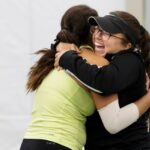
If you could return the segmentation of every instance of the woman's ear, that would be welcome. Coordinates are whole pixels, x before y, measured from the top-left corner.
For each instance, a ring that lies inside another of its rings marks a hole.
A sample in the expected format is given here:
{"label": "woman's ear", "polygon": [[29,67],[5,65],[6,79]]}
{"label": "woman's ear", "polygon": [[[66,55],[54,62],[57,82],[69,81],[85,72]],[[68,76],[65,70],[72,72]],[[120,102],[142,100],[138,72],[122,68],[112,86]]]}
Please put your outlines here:
{"label": "woman's ear", "polygon": [[132,46],[132,44],[131,43],[127,43],[126,45],[126,49],[130,49]]}

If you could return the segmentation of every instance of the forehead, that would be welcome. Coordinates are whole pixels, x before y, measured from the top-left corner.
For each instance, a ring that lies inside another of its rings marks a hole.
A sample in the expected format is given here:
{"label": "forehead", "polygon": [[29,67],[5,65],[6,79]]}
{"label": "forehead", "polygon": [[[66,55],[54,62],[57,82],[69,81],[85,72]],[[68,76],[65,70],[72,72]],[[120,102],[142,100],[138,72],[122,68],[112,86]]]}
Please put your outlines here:
{"label": "forehead", "polygon": [[[106,31],[101,28],[102,27],[95,25],[97,26],[91,26],[91,28],[100,30],[101,31],[105,31],[106,33]],[[108,33],[109,32],[107,32],[107,33]]]}

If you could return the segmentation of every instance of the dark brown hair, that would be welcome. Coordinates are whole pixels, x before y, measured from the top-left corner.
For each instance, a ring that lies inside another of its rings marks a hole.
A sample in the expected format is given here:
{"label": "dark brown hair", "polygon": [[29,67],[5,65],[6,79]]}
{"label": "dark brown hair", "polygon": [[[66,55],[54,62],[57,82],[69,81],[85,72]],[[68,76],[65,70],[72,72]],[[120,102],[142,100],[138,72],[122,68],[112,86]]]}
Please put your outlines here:
{"label": "dark brown hair", "polygon": [[[56,41],[60,41],[64,42],[73,43],[79,46],[83,44],[87,44],[92,46],[92,43],[90,31],[90,26],[88,23],[88,18],[91,16],[98,16],[98,15],[97,11],[93,9],[86,5],[76,5],[78,6],[74,6],[67,10],[64,14],[61,21],[61,29],[59,33],[58,33],[56,37]],[[27,88],[28,92],[31,91],[35,91],[47,75],[54,67],[55,53],[56,53],[55,46],[57,44],[53,44],[50,49],[43,49],[36,52],[35,54],[40,54],[42,55],[36,63],[31,67],[28,75]]]}
{"label": "dark brown hair", "polygon": [[147,30],[141,25],[140,24],[138,20],[132,15],[127,12],[121,11],[115,11],[110,13],[110,14],[117,16],[120,18],[121,18],[131,27],[134,32],[136,32],[136,33],[138,37],[138,42],[136,46],[140,49],[142,54],[146,69],[147,72],[150,78],[150,36]]}

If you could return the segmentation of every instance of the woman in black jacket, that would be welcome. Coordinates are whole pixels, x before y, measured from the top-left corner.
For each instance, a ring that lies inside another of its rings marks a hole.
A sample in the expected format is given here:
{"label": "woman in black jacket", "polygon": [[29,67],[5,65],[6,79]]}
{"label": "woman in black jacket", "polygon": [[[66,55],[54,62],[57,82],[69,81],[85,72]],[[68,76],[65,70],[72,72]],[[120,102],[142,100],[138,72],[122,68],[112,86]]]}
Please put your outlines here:
{"label": "woman in black jacket", "polygon": [[[126,12],[120,11],[115,11],[106,16],[102,17],[91,17],[88,22],[92,25],[93,36],[98,36],[97,45],[96,45],[102,52],[102,50],[109,55],[110,64],[102,67],[98,67],[95,65],[90,65],[84,60],[74,51],[65,52],[61,52],[56,55],[56,61],[64,68],[74,76],[81,81],[86,85],[92,90],[98,93],[109,94],[118,93],[120,108],[130,103],[137,99],[141,98],[146,92],[145,81],[146,83],[145,72],[145,68],[150,77],[150,37],[148,32],[140,24],[136,18],[130,14]],[[112,135],[106,131],[100,120],[99,121],[98,113],[96,113],[88,119],[87,124],[87,143],[85,147],[86,150],[98,150],[102,149],[107,150],[139,150],[150,149],[150,135],[149,135],[147,122],[148,116],[148,112],[146,112],[133,124],[122,131],[116,134]],[[57,63],[54,64],[57,66]]]}

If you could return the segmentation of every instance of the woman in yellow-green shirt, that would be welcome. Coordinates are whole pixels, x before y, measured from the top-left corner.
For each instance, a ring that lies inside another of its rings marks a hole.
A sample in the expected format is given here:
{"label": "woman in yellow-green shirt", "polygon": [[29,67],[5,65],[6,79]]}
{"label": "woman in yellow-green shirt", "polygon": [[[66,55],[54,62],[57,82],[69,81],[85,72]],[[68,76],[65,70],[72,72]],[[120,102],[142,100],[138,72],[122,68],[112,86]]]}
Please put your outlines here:
{"label": "woman in yellow-green shirt", "polygon": [[[21,146],[21,150],[44,150],[48,149],[67,150],[71,149],[74,150],[81,150],[85,143],[86,139],[85,127],[86,117],[90,115],[95,111],[95,107],[90,94],[84,87],[79,84],[70,76],[63,70],[57,71],[54,67],[55,47],[58,41],[53,45],[51,45],[51,50],[47,49],[36,52],[44,54],[35,65],[31,68],[27,84],[27,89],[30,91],[36,91],[33,105],[31,122],[30,122],[22,144]],[[88,17],[93,16],[98,16],[97,12],[93,9],[85,5],[80,5],[69,8],[66,12],[62,17],[61,26],[61,30],[57,35],[57,39],[65,42],[76,43],[77,45],[90,44],[91,39],[91,35],[89,33],[90,27],[87,21]],[[66,34],[68,36],[63,36]]]}

